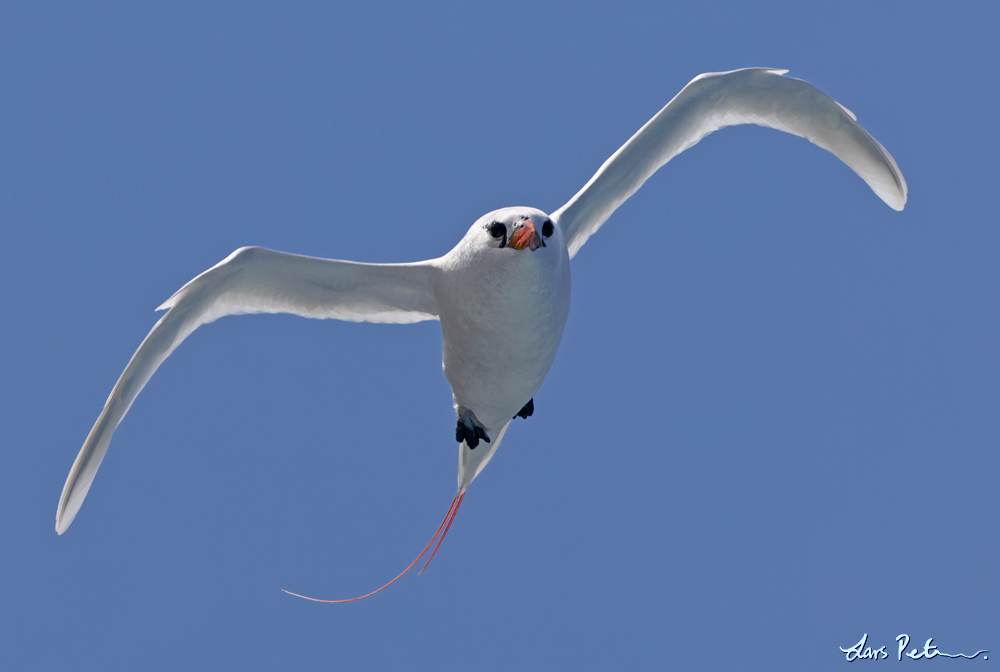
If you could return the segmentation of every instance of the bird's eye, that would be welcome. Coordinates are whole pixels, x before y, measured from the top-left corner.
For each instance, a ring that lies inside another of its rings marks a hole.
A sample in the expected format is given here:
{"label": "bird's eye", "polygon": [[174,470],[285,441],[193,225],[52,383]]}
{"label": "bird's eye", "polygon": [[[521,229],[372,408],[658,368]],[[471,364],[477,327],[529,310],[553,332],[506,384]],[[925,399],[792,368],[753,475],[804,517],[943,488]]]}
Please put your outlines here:
{"label": "bird's eye", "polygon": [[492,237],[496,238],[500,238],[506,235],[506,226],[498,222],[494,222],[489,225],[489,232]]}
{"label": "bird's eye", "polygon": [[545,238],[549,237],[553,234],[554,230],[553,224],[550,220],[546,220],[542,227],[542,233]]}

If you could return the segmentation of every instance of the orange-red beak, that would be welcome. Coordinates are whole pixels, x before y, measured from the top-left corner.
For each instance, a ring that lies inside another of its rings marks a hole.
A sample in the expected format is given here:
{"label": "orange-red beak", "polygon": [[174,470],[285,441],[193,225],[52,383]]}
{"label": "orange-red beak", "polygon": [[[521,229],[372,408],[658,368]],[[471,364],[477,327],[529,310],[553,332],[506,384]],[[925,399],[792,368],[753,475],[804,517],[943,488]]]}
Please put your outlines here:
{"label": "orange-red beak", "polygon": [[529,247],[532,251],[545,245],[536,230],[534,225],[531,219],[525,219],[514,233],[507,246],[519,250]]}

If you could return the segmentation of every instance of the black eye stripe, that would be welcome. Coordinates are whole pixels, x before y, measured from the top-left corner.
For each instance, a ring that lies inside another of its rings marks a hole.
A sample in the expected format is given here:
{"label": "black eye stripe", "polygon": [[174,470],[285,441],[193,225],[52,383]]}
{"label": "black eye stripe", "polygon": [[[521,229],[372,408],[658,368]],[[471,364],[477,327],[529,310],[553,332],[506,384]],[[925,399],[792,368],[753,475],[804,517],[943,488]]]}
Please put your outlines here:
{"label": "black eye stripe", "polygon": [[546,220],[542,227],[542,233],[544,237],[549,237],[553,234],[554,230],[553,224],[551,220]]}

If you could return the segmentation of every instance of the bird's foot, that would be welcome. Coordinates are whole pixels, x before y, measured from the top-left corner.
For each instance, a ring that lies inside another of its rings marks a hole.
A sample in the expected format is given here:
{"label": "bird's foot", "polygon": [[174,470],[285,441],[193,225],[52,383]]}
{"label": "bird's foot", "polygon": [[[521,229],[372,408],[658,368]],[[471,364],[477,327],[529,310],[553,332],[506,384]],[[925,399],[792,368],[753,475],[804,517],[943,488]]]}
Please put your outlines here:
{"label": "bird's foot", "polygon": [[465,407],[459,406],[456,429],[456,440],[460,443],[465,441],[470,450],[475,449],[479,444],[480,438],[487,443],[491,441],[487,434],[485,427],[480,423],[473,412]]}
{"label": "bird's foot", "polygon": [[525,419],[533,414],[534,410],[533,398],[527,402],[524,406],[513,418],[520,417]]}

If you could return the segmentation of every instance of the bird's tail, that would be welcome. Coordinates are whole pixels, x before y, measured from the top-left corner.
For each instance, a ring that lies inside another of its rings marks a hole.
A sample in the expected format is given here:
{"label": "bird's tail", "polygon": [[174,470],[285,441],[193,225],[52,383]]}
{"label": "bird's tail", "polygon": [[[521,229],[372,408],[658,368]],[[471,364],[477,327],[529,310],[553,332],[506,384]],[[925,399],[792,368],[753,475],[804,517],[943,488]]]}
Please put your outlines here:
{"label": "bird's tail", "polygon": [[[428,544],[418,556],[398,575],[380,588],[359,597],[337,600],[325,600],[310,597],[284,590],[288,594],[312,601],[324,603],[341,603],[357,601],[378,593],[391,585],[408,572],[427,552],[437,539],[438,543],[418,575],[424,571],[427,567],[439,548],[464,498],[465,491],[463,490],[455,496],[443,521]],[[440,539],[437,538],[440,533]]]}

